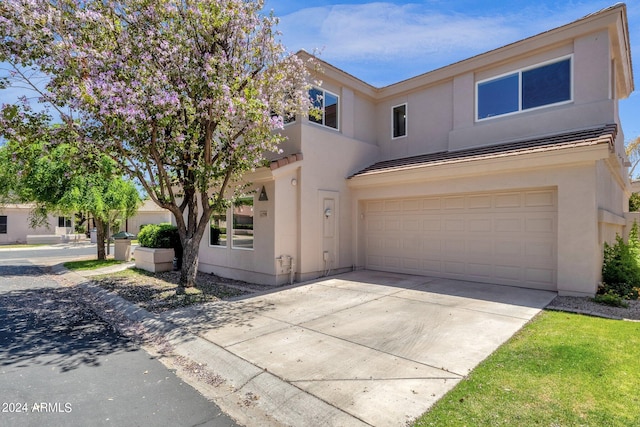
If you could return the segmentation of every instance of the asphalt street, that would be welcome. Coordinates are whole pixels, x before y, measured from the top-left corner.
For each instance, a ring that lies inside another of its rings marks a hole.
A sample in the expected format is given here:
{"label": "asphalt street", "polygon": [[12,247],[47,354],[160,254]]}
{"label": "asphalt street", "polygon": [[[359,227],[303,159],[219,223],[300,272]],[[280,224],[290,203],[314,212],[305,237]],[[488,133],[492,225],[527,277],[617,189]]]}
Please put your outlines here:
{"label": "asphalt street", "polygon": [[50,264],[50,260],[65,254],[72,260],[78,254],[58,248],[54,250],[14,251],[0,251],[0,426],[238,426],[217,407],[130,340],[116,333],[111,327],[73,298],[73,288],[61,287],[36,264]]}

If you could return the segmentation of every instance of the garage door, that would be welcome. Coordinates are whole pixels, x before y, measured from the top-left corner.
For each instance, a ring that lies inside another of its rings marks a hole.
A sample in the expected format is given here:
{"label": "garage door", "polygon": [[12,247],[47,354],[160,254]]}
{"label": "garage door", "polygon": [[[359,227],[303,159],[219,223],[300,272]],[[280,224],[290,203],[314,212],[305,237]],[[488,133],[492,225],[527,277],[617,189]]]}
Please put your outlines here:
{"label": "garage door", "polygon": [[435,197],[402,199],[373,200],[365,202],[365,246],[366,268],[371,269],[425,275],[552,290],[556,290],[557,195],[555,189],[533,189],[505,192],[444,195]]}

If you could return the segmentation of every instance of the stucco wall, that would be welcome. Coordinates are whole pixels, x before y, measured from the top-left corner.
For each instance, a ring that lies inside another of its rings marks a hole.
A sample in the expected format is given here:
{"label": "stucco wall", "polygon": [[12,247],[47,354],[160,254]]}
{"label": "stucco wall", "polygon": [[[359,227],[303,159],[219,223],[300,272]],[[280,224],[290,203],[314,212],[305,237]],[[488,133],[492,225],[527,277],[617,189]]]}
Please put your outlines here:
{"label": "stucco wall", "polygon": [[30,207],[6,207],[0,210],[0,215],[7,216],[7,234],[0,234],[0,244],[22,243],[26,243],[26,239],[27,235],[40,235],[55,234],[55,230],[57,223],[57,216],[51,215],[48,216],[49,227],[44,226],[35,228],[29,227],[29,217]]}

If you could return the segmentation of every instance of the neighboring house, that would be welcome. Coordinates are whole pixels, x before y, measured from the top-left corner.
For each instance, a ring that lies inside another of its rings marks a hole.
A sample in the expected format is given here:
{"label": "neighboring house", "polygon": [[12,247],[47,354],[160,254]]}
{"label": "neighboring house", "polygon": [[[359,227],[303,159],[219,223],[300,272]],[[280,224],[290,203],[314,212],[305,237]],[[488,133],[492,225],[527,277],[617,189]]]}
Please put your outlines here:
{"label": "neighboring house", "polygon": [[567,295],[594,295],[601,276],[603,244],[623,232],[629,194],[624,139],[618,116],[618,100],[629,96],[634,89],[625,4],[619,4],[558,28],[387,87],[376,88],[320,60],[322,86],[311,91],[323,113],[318,120],[299,116],[282,131],[289,139],[283,146],[285,157],[273,161],[271,165],[248,176],[257,192],[240,205],[211,219],[218,229],[202,240],[199,270],[248,281],[278,284],[361,268],[552,290]]}
{"label": "neighboring house", "polygon": [[172,222],[172,215],[170,211],[161,208],[151,200],[149,199],[144,201],[142,205],[137,210],[134,216],[124,221],[120,228],[130,233],[137,235],[143,225],[151,224],[170,223]]}
{"label": "neighboring house", "polygon": [[32,204],[9,204],[0,208],[0,244],[4,244],[27,243],[27,236],[50,236],[52,235],[61,236],[73,233],[73,218],[54,215],[48,215],[48,225],[31,228],[29,224],[30,213],[33,208]]}

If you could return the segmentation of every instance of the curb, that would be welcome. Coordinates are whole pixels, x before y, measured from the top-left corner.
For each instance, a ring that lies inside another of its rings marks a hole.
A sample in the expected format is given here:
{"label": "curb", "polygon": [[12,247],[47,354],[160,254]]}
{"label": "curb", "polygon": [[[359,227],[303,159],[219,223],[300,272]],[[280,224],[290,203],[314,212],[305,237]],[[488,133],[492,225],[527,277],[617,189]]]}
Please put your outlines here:
{"label": "curb", "polygon": [[[158,352],[158,357],[167,367],[179,370],[191,378],[180,377],[217,404],[225,412],[241,424],[247,426],[295,426],[316,425],[339,426],[370,426],[360,420],[278,377],[198,335],[194,334],[143,309],[119,296],[100,287],[87,278],[68,270],[59,264],[52,267],[51,273],[69,284],[77,286],[94,297],[97,301],[85,301],[97,314],[121,333],[125,333],[122,326],[109,317],[106,312],[114,312],[136,326],[136,331],[152,343],[154,352]],[[196,378],[188,368],[195,368]]]}

